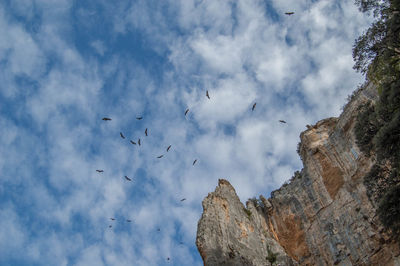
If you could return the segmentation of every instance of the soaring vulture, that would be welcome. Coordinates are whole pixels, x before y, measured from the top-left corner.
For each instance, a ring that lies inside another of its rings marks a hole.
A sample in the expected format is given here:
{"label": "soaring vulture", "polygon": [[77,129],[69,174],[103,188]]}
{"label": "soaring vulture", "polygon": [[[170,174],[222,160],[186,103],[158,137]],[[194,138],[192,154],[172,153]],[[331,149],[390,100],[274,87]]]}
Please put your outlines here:
{"label": "soaring vulture", "polygon": [[184,198],[180,200],[182,202],[186,200],[186,198]]}
{"label": "soaring vulture", "polygon": [[170,144],[167,148],[167,153],[171,147],[171,146]]}
{"label": "soaring vulture", "polygon": [[140,137],[138,140],[138,144],[140,147],[141,144]]}
{"label": "soaring vulture", "polygon": [[185,117],[189,111],[189,109],[186,109],[185,113]]}
{"label": "soaring vulture", "polygon": [[104,172],[104,170],[95,170],[100,173]]}
{"label": "soaring vulture", "polygon": [[112,119],[107,117],[103,117],[105,118],[102,118],[102,120],[107,121],[111,121]]}
{"label": "soaring vulture", "polygon": [[140,117],[136,117],[137,120],[141,120],[143,117],[141,115]]}
{"label": "soaring vulture", "polygon": [[196,158],[193,162],[193,166],[197,161],[197,160]]}
{"label": "soaring vulture", "polygon": [[145,135],[148,136],[148,129],[146,127],[145,131]]}
{"label": "soaring vulture", "polygon": [[285,14],[290,16],[291,15],[295,14],[293,13],[295,12],[286,12]]}
{"label": "soaring vulture", "polygon": [[253,112],[256,106],[256,103],[254,103],[252,107],[252,110]]}
{"label": "soaring vulture", "polygon": [[120,134],[121,138],[125,139],[125,137],[122,133],[121,131]]}
{"label": "soaring vulture", "polygon": [[129,177],[125,176],[125,179],[129,181],[132,181]]}
{"label": "soaring vulture", "polygon": [[135,142],[131,140],[130,139],[130,143],[134,145],[136,145],[136,142]]}
{"label": "soaring vulture", "polygon": [[206,94],[207,98],[210,99],[209,93],[207,89]]}
{"label": "soaring vulture", "polygon": [[287,123],[287,122],[283,120],[279,120],[279,122],[283,123]]}
{"label": "soaring vulture", "polygon": [[161,155],[156,158],[162,158],[164,156],[162,155]]}

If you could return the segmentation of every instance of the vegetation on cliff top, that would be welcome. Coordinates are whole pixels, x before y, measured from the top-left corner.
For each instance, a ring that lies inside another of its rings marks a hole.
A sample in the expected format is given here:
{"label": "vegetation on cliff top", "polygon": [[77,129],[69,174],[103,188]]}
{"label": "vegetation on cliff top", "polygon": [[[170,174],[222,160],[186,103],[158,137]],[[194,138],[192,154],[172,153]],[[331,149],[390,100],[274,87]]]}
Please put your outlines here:
{"label": "vegetation on cliff top", "polygon": [[361,12],[373,13],[375,21],[367,31],[357,39],[353,48],[353,57],[355,61],[354,69],[366,74],[367,82],[371,82],[378,88],[379,98],[375,105],[370,104],[361,107],[357,120],[355,131],[358,147],[369,156],[373,150],[378,162],[366,176],[364,180],[369,198],[378,209],[378,214],[382,222],[393,234],[396,239],[400,241],[400,183],[400,66],[400,0],[355,0]]}

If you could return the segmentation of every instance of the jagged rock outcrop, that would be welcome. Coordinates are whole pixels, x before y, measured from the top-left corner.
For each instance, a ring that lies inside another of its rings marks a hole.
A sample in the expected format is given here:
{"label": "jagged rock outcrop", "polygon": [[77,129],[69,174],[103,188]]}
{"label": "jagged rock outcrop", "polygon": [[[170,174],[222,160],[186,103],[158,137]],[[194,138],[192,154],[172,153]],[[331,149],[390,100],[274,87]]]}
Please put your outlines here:
{"label": "jagged rock outcrop", "polygon": [[277,255],[277,261],[287,265],[294,265],[294,261],[288,256],[284,250],[269,234],[265,229],[266,228],[265,219],[258,216],[253,216],[251,210],[245,209],[234,189],[228,181],[220,178],[218,187],[204,199],[203,204],[204,212],[198,226],[197,240],[196,243],[204,261],[205,265],[238,265],[266,265],[266,256],[268,256],[268,250]]}
{"label": "jagged rock outcrop", "polygon": [[374,87],[368,86],[359,90],[352,101],[348,103],[340,117],[325,119],[312,126],[302,133],[299,150],[304,166],[303,170],[292,178],[290,183],[271,193],[271,198],[267,199],[261,196],[257,201],[248,201],[246,210],[239,200],[233,187],[225,180],[220,180],[215,192],[209,194],[203,202],[203,215],[199,222],[196,243],[205,265],[269,265],[271,261],[267,261],[268,251],[277,254],[276,265],[400,265],[400,251],[399,246],[384,229],[376,215],[376,210],[369,200],[362,180],[374,163],[374,157],[368,157],[361,153],[356,144],[353,131],[359,106],[377,98]]}

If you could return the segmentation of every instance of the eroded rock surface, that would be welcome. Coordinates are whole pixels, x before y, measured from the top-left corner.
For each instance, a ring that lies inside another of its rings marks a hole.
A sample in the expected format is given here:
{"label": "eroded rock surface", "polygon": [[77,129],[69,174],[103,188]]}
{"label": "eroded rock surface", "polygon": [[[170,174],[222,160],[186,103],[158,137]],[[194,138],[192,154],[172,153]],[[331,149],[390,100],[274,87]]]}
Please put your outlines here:
{"label": "eroded rock surface", "polygon": [[198,230],[196,243],[206,266],[207,265],[268,265],[269,261],[266,258],[268,254],[268,249],[277,255],[277,262],[283,265],[294,265],[293,260],[288,256],[284,250],[269,234],[266,230],[266,220],[255,214],[254,205],[246,210],[236,194],[235,190],[227,180],[220,179],[218,186],[214,192],[209,194],[203,201],[203,207],[204,211],[198,226]]}
{"label": "eroded rock surface", "polygon": [[377,98],[373,88],[368,87],[359,91],[356,97],[347,105],[339,118],[331,118],[323,120],[312,126],[301,134],[300,153],[304,167],[300,174],[279,189],[271,193],[271,198],[267,199],[261,196],[259,203],[247,202],[247,212],[229,182],[221,179],[215,192],[209,194],[203,202],[203,215],[199,222],[196,243],[205,265],[271,265],[267,259],[268,249],[277,254],[277,265],[400,265],[400,253],[399,246],[384,230],[376,214],[376,210],[367,197],[363,179],[374,163],[374,158],[365,156],[357,147],[353,131],[359,106]]}

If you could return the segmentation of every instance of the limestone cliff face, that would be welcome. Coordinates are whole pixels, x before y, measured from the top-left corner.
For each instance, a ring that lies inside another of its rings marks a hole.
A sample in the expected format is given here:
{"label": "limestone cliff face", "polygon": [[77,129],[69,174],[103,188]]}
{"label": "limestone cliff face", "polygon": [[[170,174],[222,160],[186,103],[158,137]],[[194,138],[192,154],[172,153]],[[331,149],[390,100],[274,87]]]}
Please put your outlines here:
{"label": "limestone cliff face", "polygon": [[204,199],[203,204],[204,212],[198,226],[198,230],[196,243],[204,261],[205,265],[261,265],[265,265],[266,261],[265,257],[268,255],[268,249],[272,252],[277,254],[277,260],[285,265],[294,265],[294,261],[290,258],[276,240],[266,231],[267,225],[265,224],[266,220],[262,216],[254,216],[243,206],[234,189],[227,180],[220,179],[218,187]]}
{"label": "limestone cliff face", "polygon": [[239,200],[233,187],[225,180],[220,180],[215,192],[209,194],[203,202],[203,214],[199,222],[196,243],[205,265],[270,265],[274,260],[269,254],[277,254],[275,265],[400,265],[400,255],[399,244],[394,242],[384,230],[376,214],[375,208],[368,199],[362,179],[374,163],[374,158],[365,157],[357,147],[353,133],[358,107],[370,100],[376,99],[375,90],[369,86],[359,91],[352,101],[347,105],[339,118],[331,118],[320,121],[306,130],[301,135],[300,153],[304,166],[303,170],[292,179],[290,183],[271,193],[271,198],[265,199],[262,195],[258,201],[248,201],[246,210]]}

